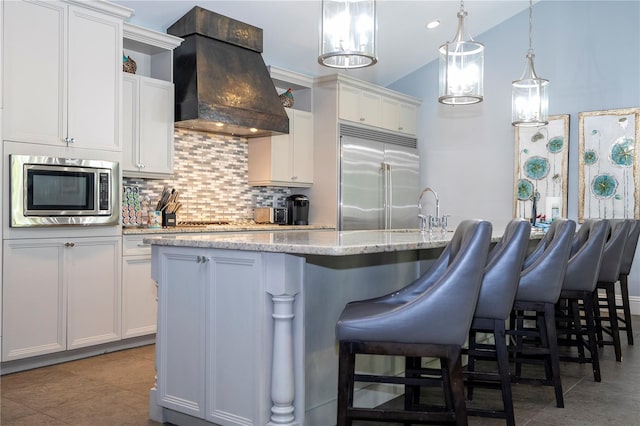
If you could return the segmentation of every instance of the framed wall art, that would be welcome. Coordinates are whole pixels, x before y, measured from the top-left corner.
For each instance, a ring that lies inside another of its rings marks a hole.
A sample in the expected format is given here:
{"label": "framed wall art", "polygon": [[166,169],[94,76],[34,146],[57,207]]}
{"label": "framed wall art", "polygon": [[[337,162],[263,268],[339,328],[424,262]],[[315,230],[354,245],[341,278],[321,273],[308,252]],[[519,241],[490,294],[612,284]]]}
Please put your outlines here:
{"label": "framed wall art", "polygon": [[629,108],[601,111],[579,112],[579,207],[578,218],[580,222],[590,218],[640,218],[637,151],[640,137],[640,108]]}
{"label": "framed wall art", "polygon": [[534,202],[537,215],[543,215],[547,221],[560,217],[566,217],[567,213],[568,154],[569,146],[569,114],[549,116],[549,123],[541,127],[515,127],[515,152],[514,217],[531,219],[533,212]]}

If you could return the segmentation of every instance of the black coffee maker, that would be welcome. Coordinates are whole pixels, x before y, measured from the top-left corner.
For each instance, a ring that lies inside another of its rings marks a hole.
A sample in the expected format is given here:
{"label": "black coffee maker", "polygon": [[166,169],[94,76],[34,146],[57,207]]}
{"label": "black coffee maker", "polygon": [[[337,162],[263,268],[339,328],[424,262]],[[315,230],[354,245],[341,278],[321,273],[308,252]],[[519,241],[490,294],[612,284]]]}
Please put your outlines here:
{"label": "black coffee maker", "polygon": [[305,195],[297,194],[287,196],[286,200],[286,207],[288,211],[287,218],[287,223],[290,225],[308,225],[309,203],[309,199]]}

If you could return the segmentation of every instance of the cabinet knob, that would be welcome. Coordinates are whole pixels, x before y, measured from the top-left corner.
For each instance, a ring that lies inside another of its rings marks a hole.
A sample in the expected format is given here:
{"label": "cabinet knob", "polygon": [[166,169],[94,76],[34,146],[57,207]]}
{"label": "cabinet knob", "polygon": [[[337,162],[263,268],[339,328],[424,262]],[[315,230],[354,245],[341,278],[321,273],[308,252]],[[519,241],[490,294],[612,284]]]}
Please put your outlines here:
{"label": "cabinet knob", "polygon": [[361,117],[360,120],[362,122],[366,121],[364,117]]}
{"label": "cabinet knob", "polygon": [[138,167],[142,169],[143,168],[145,168],[145,165],[143,164],[139,164]]}
{"label": "cabinet knob", "polygon": [[63,245],[66,247],[74,247],[75,245],[75,243],[71,242],[67,242]]}
{"label": "cabinet knob", "polygon": [[296,176],[292,176],[291,180],[292,178],[292,180],[296,180],[299,178]]}
{"label": "cabinet knob", "polygon": [[76,142],[75,141],[75,138],[71,137],[73,138],[65,137],[64,140],[67,144],[72,143]]}
{"label": "cabinet knob", "polygon": [[207,263],[210,259],[210,258],[206,256],[202,256],[198,255],[196,259],[198,263]]}

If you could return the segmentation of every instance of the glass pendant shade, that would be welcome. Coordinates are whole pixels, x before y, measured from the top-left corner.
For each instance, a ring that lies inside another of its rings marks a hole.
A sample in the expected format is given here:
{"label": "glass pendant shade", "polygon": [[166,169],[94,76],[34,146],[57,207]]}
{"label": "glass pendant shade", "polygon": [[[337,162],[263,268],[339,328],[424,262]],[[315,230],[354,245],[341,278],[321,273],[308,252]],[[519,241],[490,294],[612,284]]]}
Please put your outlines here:
{"label": "glass pendant shade", "polygon": [[534,55],[532,47],[532,0],[529,1],[529,49],[526,56],[526,63],[524,71],[520,79],[512,82],[512,125],[519,127],[538,127],[548,124],[548,93],[549,81],[537,76],[534,65]]}
{"label": "glass pendant shade", "polygon": [[377,63],[376,42],[376,15],[375,0],[322,0],[322,19],[318,63],[328,67],[345,69],[366,67]]}
{"label": "glass pendant shade", "polygon": [[458,13],[458,28],[454,41],[443,44],[439,49],[439,102],[452,105],[463,105],[477,103],[483,101],[484,48],[483,44],[475,42],[469,36],[469,40],[464,41],[464,18],[468,15],[462,8]]}
{"label": "glass pendant shade", "polygon": [[530,52],[527,55],[527,63],[524,71],[520,79],[512,82],[512,124],[515,126],[542,126],[548,124],[548,91],[549,81],[538,77],[535,72],[533,60],[535,55]]}

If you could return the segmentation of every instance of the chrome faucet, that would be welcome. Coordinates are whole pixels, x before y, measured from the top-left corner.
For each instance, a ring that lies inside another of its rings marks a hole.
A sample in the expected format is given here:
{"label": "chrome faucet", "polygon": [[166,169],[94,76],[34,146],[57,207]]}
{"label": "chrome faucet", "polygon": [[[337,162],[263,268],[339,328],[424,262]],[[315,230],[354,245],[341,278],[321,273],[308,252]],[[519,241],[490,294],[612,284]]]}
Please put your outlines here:
{"label": "chrome faucet", "polygon": [[[428,225],[429,233],[432,234],[434,228],[444,227],[446,230],[446,216],[440,216],[440,210],[439,197],[436,191],[429,187],[425,187],[422,191],[419,196],[418,201],[418,217],[420,220],[420,228],[421,232],[425,233],[427,229],[427,219],[428,221]],[[432,215],[426,216],[422,214],[422,198],[427,191],[433,193],[436,203],[436,207],[435,216]]]}

